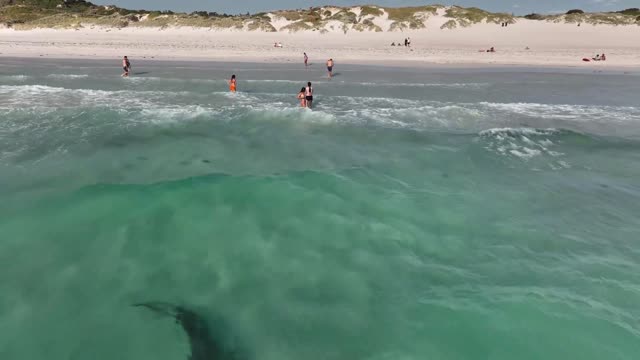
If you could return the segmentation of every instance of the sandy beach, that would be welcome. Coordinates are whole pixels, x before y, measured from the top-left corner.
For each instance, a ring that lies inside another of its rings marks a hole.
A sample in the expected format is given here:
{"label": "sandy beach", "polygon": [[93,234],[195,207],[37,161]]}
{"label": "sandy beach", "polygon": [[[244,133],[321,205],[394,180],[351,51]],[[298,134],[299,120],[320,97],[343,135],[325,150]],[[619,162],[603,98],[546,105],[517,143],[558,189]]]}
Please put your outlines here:
{"label": "sandy beach", "polygon": [[[302,53],[307,52],[312,63],[321,64],[328,58],[334,58],[336,63],[401,65],[418,66],[431,64],[552,66],[593,68],[640,67],[640,26],[584,25],[579,27],[574,24],[521,20],[505,28],[495,24],[477,24],[467,28],[441,29],[438,21],[430,22],[426,29],[400,32],[347,32],[335,31],[322,34],[314,31],[269,33],[260,31],[220,30],[204,28],[171,27],[163,29],[155,28],[104,28],[93,26],[75,30],[37,29],[25,31],[0,28],[0,57],[21,57],[118,59],[126,53],[131,59],[152,58],[158,60],[201,60],[284,63],[302,61]],[[583,62],[582,58],[589,57],[606,52],[607,62]],[[412,48],[391,46],[393,42],[398,43],[411,37]],[[495,46],[496,53],[479,52]],[[282,43],[283,48],[274,48],[275,41]]]}

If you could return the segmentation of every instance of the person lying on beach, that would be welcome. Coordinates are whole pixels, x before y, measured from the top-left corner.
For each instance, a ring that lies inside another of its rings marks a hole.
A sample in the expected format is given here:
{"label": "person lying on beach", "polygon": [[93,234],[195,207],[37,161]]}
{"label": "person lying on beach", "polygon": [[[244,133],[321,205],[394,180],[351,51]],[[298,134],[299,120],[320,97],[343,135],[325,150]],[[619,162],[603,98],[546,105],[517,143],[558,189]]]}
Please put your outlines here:
{"label": "person lying on beach", "polygon": [[305,107],[307,106],[306,102],[305,87],[302,87],[300,91],[297,96],[297,97],[300,101],[300,105],[301,107]]}
{"label": "person lying on beach", "polygon": [[129,61],[127,56],[124,56],[123,60],[122,61],[123,70],[124,70],[123,74],[120,76],[125,77],[129,77],[129,74],[131,66],[130,61]]}
{"label": "person lying on beach", "polygon": [[594,61],[599,61],[601,60],[600,55],[601,54],[597,54],[596,56],[592,58]]}
{"label": "person lying on beach", "polygon": [[237,83],[236,79],[236,75],[234,74],[229,81],[229,88],[231,92],[236,92]]}
{"label": "person lying on beach", "polygon": [[488,52],[495,52],[495,51],[494,47],[492,47],[488,50],[486,51]]}

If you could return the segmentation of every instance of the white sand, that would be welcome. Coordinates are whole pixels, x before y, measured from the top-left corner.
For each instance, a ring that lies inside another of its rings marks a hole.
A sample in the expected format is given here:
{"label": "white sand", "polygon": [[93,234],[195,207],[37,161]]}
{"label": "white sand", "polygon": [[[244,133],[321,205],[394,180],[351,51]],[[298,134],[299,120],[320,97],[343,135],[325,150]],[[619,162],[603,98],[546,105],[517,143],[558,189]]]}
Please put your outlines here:
{"label": "white sand", "polygon": [[[447,20],[439,16],[430,16],[426,29],[406,32],[359,32],[352,30],[345,35],[340,27],[324,34],[311,31],[291,34],[286,32],[271,33],[193,28],[125,28],[121,29],[85,28],[78,30],[62,30],[42,29],[26,31],[0,29],[0,57],[104,58],[118,59],[125,54],[133,59],[150,58],[161,60],[179,59],[263,62],[301,62],[303,52],[308,52],[311,62],[323,63],[331,56],[337,63],[369,63],[395,65],[448,64],[480,65],[485,64],[538,66],[614,67],[640,67],[640,26],[632,25],[623,26],[558,24],[546,22],[523,20],[506,28],[493,24],[482,24],[451,30],[440,30],[440,25]],[[586,63],[580,60],[602,52],[606,53],[608,61]],[[411,37],[413,49],[389,46],[393,42],[403,42],[405,37]],[[388,27],[387,13],[374,22]],[[477,52],[492,46],[496,48],[496,53]],[[284,48],[273,48],[274,42],[281,42]],[[277,28],[287,25],[281,20],[277,20]]]}

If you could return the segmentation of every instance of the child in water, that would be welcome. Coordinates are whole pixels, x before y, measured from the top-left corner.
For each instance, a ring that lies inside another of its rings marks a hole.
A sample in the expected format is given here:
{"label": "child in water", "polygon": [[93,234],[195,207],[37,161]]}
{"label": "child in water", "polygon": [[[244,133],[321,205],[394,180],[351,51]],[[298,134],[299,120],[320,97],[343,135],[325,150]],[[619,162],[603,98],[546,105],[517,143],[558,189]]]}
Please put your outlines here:
{"label": "child in water", "polygon": [[231,92],[236,92],[236,76],[234,73],[231,78],[229,82],[229,87]]}
{"label": "child in water", "polygon": [[303,86],[297,96],[297,97],[300,101],[300,106],[302,107],[306,107],[306,102],[305,89]]}

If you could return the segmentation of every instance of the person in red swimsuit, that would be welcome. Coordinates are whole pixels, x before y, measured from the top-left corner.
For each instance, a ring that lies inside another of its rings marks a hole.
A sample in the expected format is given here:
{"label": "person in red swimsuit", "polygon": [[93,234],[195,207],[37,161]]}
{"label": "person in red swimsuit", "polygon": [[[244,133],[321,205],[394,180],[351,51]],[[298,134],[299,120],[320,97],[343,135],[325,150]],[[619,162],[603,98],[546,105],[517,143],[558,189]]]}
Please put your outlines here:
{"label": "person in red swimsuit", "polygon": [[229,82],[229,87],[231,92],[236,92],[237,83],[236,80],[236,76],[237,75],[233,74]]}

